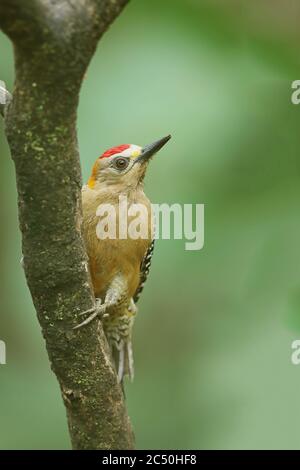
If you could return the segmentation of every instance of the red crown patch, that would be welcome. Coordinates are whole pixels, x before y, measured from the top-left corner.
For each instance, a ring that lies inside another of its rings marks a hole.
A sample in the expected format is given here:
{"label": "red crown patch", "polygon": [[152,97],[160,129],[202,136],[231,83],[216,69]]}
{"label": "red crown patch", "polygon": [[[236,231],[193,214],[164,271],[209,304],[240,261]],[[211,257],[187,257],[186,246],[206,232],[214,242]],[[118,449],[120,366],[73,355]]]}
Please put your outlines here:
{"label": "red crown patch", "polygon": [[104,152],[99,158],[105,158],[110,157],[118,153],[121,153],[131,147],[130,146],[129,144],[122,144],[124,145],[117,146],[110,149]]}

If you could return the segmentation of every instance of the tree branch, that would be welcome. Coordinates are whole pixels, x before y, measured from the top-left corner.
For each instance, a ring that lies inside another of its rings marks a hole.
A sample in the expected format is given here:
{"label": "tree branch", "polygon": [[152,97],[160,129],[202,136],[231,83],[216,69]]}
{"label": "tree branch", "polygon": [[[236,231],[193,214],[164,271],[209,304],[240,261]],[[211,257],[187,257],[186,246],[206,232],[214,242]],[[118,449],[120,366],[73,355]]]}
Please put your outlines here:
{"label": "tree branch", "polygon": [[32,0],[28,2],[21,0],[0,0],[0,26],[14,43],[16,78],[12,101],[1,106],[1,111],[5,116],[5,128],[16,170],[19,211],[25,274],[45,340],[51,366],[58,379],[66,408],[72,445],[76,449],[126,449],[134,447],[134,440],[121,389],[118,384],[101,323],[96,322],[78,331],[71,330],[80,320],[79,313],[92,307],[94,303],[86,256],[81,234],[81,176],[76,133],[76,116],[79,92],[83,76],[97,45],[99,38],[118,15],[129,0]]}

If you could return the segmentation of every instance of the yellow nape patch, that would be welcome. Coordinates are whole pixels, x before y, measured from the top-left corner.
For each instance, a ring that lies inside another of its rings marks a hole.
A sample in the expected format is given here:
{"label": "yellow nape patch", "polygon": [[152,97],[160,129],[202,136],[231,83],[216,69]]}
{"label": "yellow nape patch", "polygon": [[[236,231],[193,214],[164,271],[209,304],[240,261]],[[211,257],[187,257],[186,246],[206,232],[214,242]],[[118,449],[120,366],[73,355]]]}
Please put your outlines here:
{"label": "yellow nape patch", "polygon": [[141,150],[137,150],[139,149],[135,150],[134,150],[131,155],[133,159],[134,158],[138,158],[136,157],[140,156],[141,152]]}
{"label": "yellow nape patch", "polygon": [[96,183],[97,176],[98,172],[98,168],[99,164],[98,160],[96,160],[95,164],[94,164],[92,169],[92,173],[87,183],[89,188],[93,189]]}
{"label": "yellow nape patch", "polygon": [[87,184],[90,189],[93,189],[95,185],[96,180],[92,177],[90,177]]}

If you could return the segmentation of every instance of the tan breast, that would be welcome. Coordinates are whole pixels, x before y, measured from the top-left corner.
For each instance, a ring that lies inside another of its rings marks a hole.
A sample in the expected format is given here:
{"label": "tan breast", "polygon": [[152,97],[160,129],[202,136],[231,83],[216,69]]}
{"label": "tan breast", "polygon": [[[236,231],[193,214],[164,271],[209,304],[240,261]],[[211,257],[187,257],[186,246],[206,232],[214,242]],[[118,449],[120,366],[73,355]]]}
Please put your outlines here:
{"label": "tan breast", "polygon": [[[124,239],[119,239],[119,200],[117,195],[107,191],[98,191],[85,187],[82,192],[83,214],[83,232],[89,259],[90,270],[95,294],[96,297],[104,298],[106,292],[112,279],[119,273],[123,274],[127,280],[128,284],[128,297],[133,296],[139,284],[140,266],[144,256],[152,240],[151,204],[142,190],[137,190],[128,194],[128,204],[133,203],[143,203],[147,209],[147,218],[146,225],[148,228],[147,239],[134,239],[130,238]],[[97,208],[104,203],[108,203],[114,205],[117,217],[116,220],[116,239],[98,239],[96,230],[99,218],[96,214]],[[128,217],[128,225],[132,221],[133,217]]]}

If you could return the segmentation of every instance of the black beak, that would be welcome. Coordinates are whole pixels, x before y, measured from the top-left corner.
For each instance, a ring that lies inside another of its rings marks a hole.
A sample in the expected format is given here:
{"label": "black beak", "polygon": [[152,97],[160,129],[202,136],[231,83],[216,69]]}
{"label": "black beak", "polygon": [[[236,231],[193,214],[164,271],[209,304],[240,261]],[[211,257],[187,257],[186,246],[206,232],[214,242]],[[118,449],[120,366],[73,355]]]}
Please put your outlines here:
{"label": "black beak", "polygon": [[143,163],[147,161],[155,154],[171,139],[171,135],[169,135],[151,144],[144,147],[141,154],[136,160],[136,162],[138,162]]}

